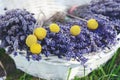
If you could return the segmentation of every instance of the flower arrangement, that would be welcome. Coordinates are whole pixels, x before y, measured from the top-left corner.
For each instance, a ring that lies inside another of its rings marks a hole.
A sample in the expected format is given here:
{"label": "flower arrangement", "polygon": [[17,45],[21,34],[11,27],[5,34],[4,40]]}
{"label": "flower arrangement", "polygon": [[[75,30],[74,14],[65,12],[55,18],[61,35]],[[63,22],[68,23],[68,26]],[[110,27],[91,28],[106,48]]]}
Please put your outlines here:
{"label": "flower arrangement", "polygon": [[59,58],[66,57],[67,60],[69,60],[73,59],[78,61],[82,61],[84,64],[87,60],[83,55],[87,53],[90,53],[95,52],[110,46],[110,45],[114,45],[116,40],[116,31],[112,24],[110,23],[109,22],[105,16],[93,14],[92,18],[88,18],[90,17],[88,15],[84,20],[82,19],[75,19],[69,18],[69,20],[64,20],[64,23],[58,21],[53,23],[50,23],[50,25],[44,26],[45,25],[41,26],[37,25],[37,29],[35,26],[36,21],[32,13],[30,13],[27,11],[25,10],[15,9],[6,12],[5,15],[1,15],[0,27],[2,30],[1,32],[2,46],[5,47],[9,46],[8,51],[13,52],[14,52],[15,55],[17,55],[17,50],[26,50],[27,52],[26,57],[29,61],[29,59],[32,54],[32,58],[35,60],[40,60],[41,58],[41,56],[39,55],[43,54],[47,57],[48,57],[52,54],[53,54],[59,57]]}
{"label": "flower arrangement", "polygon": [[[18,53],[21,54],[25,53],[26,60],[30,61],[30,58],[36,61],[38,61],[42,59],[42,54],[43,56],[48,57],[52,55],[56,56],[61,59],[65,59],[69,61],[72,61],[70,60],[81,62],[82,64],[86,63],[88,59],[83,55],[90,54],[96,52],[96,54],[101,51],[107,48],[107,49],[111,49],[111,46],[115,46],[117,41],[117,36],[120,32],[119,25],[120,21],[119,14],[119,9],[118,9],[120,5],[118,0],[110,0],[112,1],[107,0],[101,1],[93,2],[89,5],[85,5],[72,8],[66,13],[62,14],[65,15],[62,20],[61,22],[60,20],[50,21],[49,23],[41,25],[37,24],[37,20],[34,17],[34,13],[29,12],[25,9],[17,9],[7,10],[4,15],[0,15],[0,39],[2,42],[0,46],[8,49],[8,52],[14,54],[16,57]],[[26,53],[22,52],[26,50]]]}

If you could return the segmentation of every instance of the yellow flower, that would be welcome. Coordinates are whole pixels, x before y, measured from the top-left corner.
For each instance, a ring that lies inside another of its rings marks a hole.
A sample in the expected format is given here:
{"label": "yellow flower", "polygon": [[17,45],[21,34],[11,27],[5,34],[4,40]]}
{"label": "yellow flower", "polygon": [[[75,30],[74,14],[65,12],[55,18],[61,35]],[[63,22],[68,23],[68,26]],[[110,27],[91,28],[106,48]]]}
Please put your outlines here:
{"label": "yellow flower", "polygon": [[70,30],[70,33],[74,36],[76,36],[80,34],[81,30],[80,26],[76,25],[73,25]]}
{"label": "yellow flower", "polygon": [[47,33],[46,29],[45,29],[41,27],[37,28],[34,30],[34,32],[35,36],[40,40],[42,40],[46,37]]}
{"label": "yellow flower", "polygon": [[87,21],[87,24],[88,28],[94,30],[98,28],[98,23],[95,19],[91,19]]}
{"label": "yellow flower", "polygon": [[51,23],[49,27],[51,32],[58,33],[60,31],[60,27],[57,25],[59,24],[53,23],[52,24]]}
{"label": "yellow flower", "polygon": [[31,45],[30,49],[31,53],[36,54],[40,54],[42,50],[42,48],[40,44],[36,43],[36,44]]}
{"label": "yellow flower", "polygon": [[29,47],[33,44],[37,43],[37,39],[35,35],[28,35],[26,39],[26,45]]}

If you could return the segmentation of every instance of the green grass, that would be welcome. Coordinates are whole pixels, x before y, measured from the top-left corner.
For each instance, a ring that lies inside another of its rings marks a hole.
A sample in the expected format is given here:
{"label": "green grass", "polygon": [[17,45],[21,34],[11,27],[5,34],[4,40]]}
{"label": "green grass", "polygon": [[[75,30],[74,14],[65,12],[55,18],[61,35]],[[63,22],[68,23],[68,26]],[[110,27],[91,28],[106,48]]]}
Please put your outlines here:
{"label": "green grass", "polygon": [[109,60],[106,64],[102,65],[96,70],[95,70],[87,76],[83,77],[84,78],[75,77],[75,79],[73,80],[120,80],[120,49],[118,49],[118,50],[112,58],[112,59]]}
{"label": "green grass", "polygon": [[[76,76],[74,79],[75,80],[120,80],[120,49],[118,49],[118,50],[112,58],[112,59],[107,62],[106,64],[102,65],[96,70],[95,70],[87,76],[86,76],[82,78],[80,78]],[[19,70],[16,70],[15,73],[12,73],[12,74],[8,76],[7,80],[38,80],[40,79],[31,76]],[[18,74],[17,76],[14,76],[14,74]],[[5,51],[3,50],[2,50],[3,53]],[[70,70],[69,73],[70,75]],[[69,74],[68,77],[69,79]],[[1,52],[1,49],[0,51]]]}

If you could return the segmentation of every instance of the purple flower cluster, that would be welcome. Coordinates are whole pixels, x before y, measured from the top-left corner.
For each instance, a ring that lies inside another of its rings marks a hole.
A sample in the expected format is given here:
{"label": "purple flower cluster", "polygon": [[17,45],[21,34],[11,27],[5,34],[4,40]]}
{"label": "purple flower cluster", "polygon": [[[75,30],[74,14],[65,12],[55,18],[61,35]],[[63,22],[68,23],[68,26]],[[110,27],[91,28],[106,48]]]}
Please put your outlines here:
{"label": "purple flower cluster", "polygon": [[[70,22],[72,21],[63,23],[58,22],[56,23],[60,26],[60,30],[61,29],[59,33],[54,33],[50,32],[49,28],[46,28],[48,32],[47,31],[47,36],[41,43],[41,44],[43,48],[42,53],[47,57],[51,54],[53,54],[59,57],[60,58],[62,58],[64,55],[68,61],[69,60],[72,58],[76,59],[76,60],[80,61],[84,60],[84,62],[86,62],[85,59],[86,60],[83,56],[82,54],[87,53],[89,53],[93,51],[97,51],[94,49],[94,45],[90,39],[90,35],[88,30],[83,21],[73,20],[75,21]],[[82,26],[81,28],[82,30],[80,34],[81,35],[76,36],[76,37],[71,35],[70,32],[70,27],[73,25],[78,25]]]}
{"label": "purple flower cluster", "polygon": [[92,12],[97,14],[101,14],[106,16],[113,17],[120,18],[119,13],[120,15],[120,1],[118,0],[99,0],[98,1],[94,1],[90,2],[92,3],[89,7]]}
{"label": "purple flower cluster", "polygon": [[86,18],[84,17],[92,16],[92,18],[94,14],[101,15],[108,17],[109,21],[113,24],[118,33],[120,33],[120,25],[118,25],[120,22],[119,23],[120,17],[119,13],[120,15],[120,0],[96,0],[98,1],[94,0],[93,0],[90,5],[85,5],[77,7],[77,9],[73,11],[73,14],[79,17]]}
{"label": "purple flower cluster", "polygon": [[[104,49],[105,47],[109,47],[110,45],[114,45],[116,41],[116,37],[117,33],[112,24],[110,24],[108,20],[107,21],[106,17],[101,17],[101,15],[95,15],[94,18],[98,21],[99,25],[99,28],[96,30],[89,30],[87,27],[86,22],[85,22],[81,20],[72,19],[68,21],[63,23],[64,22],[60,23],[62,22],[57,22],[57,25],[58,23],[61,29],[62,30],[58,33],[53,33],[49,31],[49,28],[46,28],[48,32],[47,35],[47,37],[41,42],[43,47],[42,53],[46,55],[44,56],[48,56],[47,57],[51,54],[55,54],[56,55],[60,58],[64,57],[63,56],[67,57],[65,58],[69,60],[72,58],[78,61],[82,61],[83,63],[87,61],[87,60],[83,55],[83,54],[88,53],[95,52],[99,50],[100,49]],[[70,33],[70,29],[72,25],[77,25],[81,26],[81,33],[77,36],[72,36]]]}
{"label": "purple flower cluster", "polygon": [[120,12],[120,1],[118,0],[101,0],[97,2],[92,2],[94,3],[89,6],[92,8],[90,8],[93,13],[97,14],[101,14],[105,16],[108,16],[110,21],[112,21],[110,22],[114,24],[114,26],[118,32],[119,34],[120,32],[120,25],[117,25],[120,23],[119,19],[120,21],[120,14],[119,16]]}
{"label": "purple flower cluster", "polygon": [[93,31],[89,30],[91,32],[93,32],[93,36],[94,40],[97,45],[98,46],[102,48],[106,47],[110,47],[108,46],[115,44],[116,40],[117,32],[114,26],[108,18],[108,17],[103,16],[103,15],[94,14],[91,16],[87,16],[86,19],[94,18],[95,19],[99,22],[99,25],[98,29]]}
{"label": "purple flower cluster", "polygon": [[18,49],[16,48],[22,49],[20,50],[26,49],[25,40],[26,36],[32,33],[33,31],[34,26],[36,21],[32,14],[27,11],[24,9],[25,10],[18,9],[15,9],[11,10],[5,11],[7,12],[3,15],[0,15],[0,38],[2,41],[2,45],[0,46],[5,47],[10,46],[9,49],[9,53],[12,51]]}
{"label": "purple flower cluster", "polygon": [[[88,29],[85,21],[74,19],[69,18],[69,20],[62,22],[56,22],[60,27],[60,32],[58,33],[53,33],[49,30],[48,26],[43,26],[45,27],[47,31],[47,35],[46,38],[41,41],[37,41],[42,45],[42,54],[43,54],[47,57],[51,54],[53,54],[59,57],[59,58],[66,57],[67,60],[69,60],[72,58],[83,63],[84,63],[88,60],[83,56],[83,54],[88,53],[95,52],[99,50],[100,49],[104,49],[105,47],[109,47],[109,45],[114,45],[114,44],[116,41],[117,32],[116,31],[114,25],[109,19],[109,17],[104,16],[100,14],[93,14],[91,10],[89,10],[85,7],[90,7],[85,5],[83,8],[79,9],[78,7],[79,10],[83,9],[83,13],[79,14],[79,12],[75,14],[80,17],[81,16],[87,20],[91,18],[93,18],[97,20],[99,24],[98,29],[96,30],[90,30]],[[42,56],[38,55],[33,55],[29,52],[28,48],[25,43],[25,37],[26,39],[27,35],[32,34],[35,24],[36,21],[32,14],[25,10],[15,9],[14,10],[8,11],[3,15],[0,16],[0,38],[2,41],[2,45],[3,47],[10,46],[10,51],[13,51],[17,49],[17,48],[21,50],[27,50],[28,52],[26,58],[29,60],[30,55],[32,55],[32,59],[36,60],[40,60]],[[81,26],[81,33],[77,36],[72,36],[70,33],[70,29],[72,25],[77,25]],[[116,23],[118,22],[116,19]],[[15,54],[16,56],[16,53]]]}

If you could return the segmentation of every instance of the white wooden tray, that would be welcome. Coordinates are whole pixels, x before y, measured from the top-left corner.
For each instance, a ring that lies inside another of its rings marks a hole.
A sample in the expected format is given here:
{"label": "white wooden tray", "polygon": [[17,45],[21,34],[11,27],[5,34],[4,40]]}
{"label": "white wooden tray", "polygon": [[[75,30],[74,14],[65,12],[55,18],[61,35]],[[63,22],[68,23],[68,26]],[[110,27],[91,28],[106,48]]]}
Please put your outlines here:
{"label": "white wooden tray", "polygon": [[[88,55],[86,55],[84,56],[88,58],[88,60],[85,64],[85,66],[81,65],[79,62],[75,61],[67,61],[63,59],[57,59],[59,58],[55,56],[51,56],[48,58],[44,57],[44,55],[42,55],[42,60],[38,61],[33,61],[32,59],[29,61],[27,61],[25,57],[23,55],[19,55],[15,57],[13,56],[15,55],[10,55],[14,60],[16,64],[17,68],[27,73],[37,77],[49,80],[67,80],[69,74],[69,70],[70,72],[71,70],[70,75],[68,80],[74,79],[75,76],[83,77],[84,76],[88,75],[88,74],[97,68],[101,65],[105,63],[110,59],[111,59],[111,58],[120,46],[120,42],[117,42],[117,45],[112,47],[112,50],[100,51],[102,52],[96,53],[92,53]],[[120,35],[117,36],[120,38]],[[84,74],[85,72],[85,75]]]}

